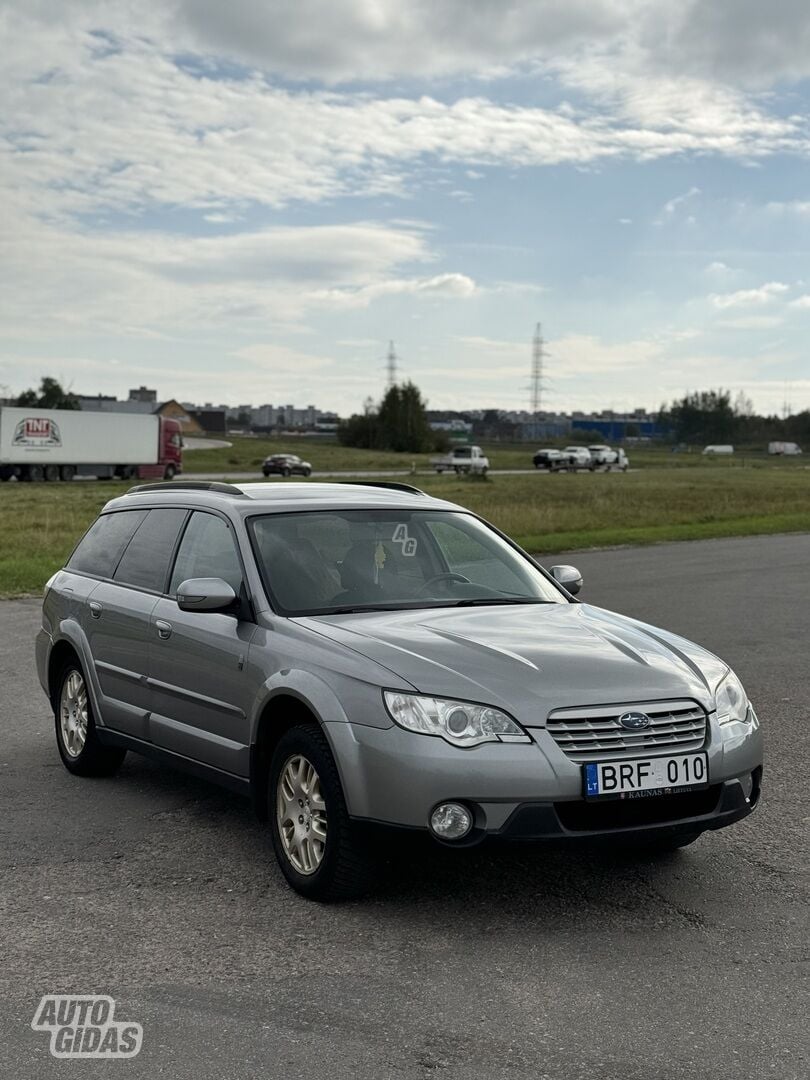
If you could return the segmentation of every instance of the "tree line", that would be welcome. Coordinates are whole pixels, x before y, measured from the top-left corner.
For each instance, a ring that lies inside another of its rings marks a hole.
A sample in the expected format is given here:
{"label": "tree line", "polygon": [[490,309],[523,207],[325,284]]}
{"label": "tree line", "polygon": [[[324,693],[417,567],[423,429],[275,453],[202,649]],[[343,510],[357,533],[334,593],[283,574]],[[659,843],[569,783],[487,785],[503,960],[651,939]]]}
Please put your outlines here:
{"label": "tree line", "polygon": [[730,391],[719,389],[692,392],[660,409],[658,419],[660,426],[670,433],[670,438],[677,443],[763,445],[771,441],[791,441],[801,444],[810,444],[810,409],[785,417],[757,414],[750,399],[740,392],[733,399]]}

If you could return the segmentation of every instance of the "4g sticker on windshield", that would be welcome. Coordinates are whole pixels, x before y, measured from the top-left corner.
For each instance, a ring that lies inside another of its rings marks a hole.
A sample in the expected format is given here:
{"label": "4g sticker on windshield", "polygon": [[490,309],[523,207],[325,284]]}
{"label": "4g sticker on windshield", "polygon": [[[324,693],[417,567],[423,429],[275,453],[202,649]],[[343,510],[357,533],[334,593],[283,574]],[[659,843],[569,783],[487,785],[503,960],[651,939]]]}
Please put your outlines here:
{"label": "4g sticker on windshield", "polygon": [[416,555],[418,543],[417,539],[409,536],[407,524],[402,523],[395,526],[391,542],[400,544],[402,549],[403,556],[411,557]]}

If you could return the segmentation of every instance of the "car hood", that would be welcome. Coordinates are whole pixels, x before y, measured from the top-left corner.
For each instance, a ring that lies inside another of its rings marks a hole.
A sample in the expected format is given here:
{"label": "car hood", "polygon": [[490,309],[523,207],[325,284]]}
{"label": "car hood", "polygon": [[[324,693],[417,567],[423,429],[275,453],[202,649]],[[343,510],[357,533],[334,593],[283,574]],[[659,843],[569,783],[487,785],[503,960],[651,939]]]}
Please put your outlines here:
{"label": "car hood", "polygon": [[636,703],[677,698],[693,698],[710,710],[713,706],[713,691],[728,667],[710,652],[676,635],[613,612],[583,604],[546,604],[503,607],[449,608],[332,615],[300,621],[389,670],[397,678],[390,681],[393,688],[405,683],[423,693],[484,702],[507,710],[526,725],[541,725],[552,709],[587,705]]}

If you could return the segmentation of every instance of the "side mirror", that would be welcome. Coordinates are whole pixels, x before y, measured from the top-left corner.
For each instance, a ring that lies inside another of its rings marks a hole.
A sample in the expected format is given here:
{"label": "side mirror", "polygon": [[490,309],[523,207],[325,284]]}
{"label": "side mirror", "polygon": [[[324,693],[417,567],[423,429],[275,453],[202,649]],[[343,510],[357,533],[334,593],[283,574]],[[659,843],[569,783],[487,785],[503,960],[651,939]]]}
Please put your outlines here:
{"label": "side mirror", "polygon": [[566,589],[570,594],[575,595],[580,592],[583,584],[582,576],[580,572],[576,567],[569,565],[556,565],[551,567],[550,572],[555,581]]}
{"label": "side mirror", "polygon": [[181,611],[215,612],[224,610],[234,604],[237,598],[234,589],[221,578],[195,578],[182,582],[177,591],[177,604]]}

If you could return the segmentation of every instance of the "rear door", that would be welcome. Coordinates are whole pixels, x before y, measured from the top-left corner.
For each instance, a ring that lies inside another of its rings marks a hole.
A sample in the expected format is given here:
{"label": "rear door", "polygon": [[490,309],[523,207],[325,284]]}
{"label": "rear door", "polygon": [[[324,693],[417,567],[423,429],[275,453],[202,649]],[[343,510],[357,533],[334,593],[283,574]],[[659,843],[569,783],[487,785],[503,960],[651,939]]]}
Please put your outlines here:
{"label": "rear door", "polygon": [[[105,514],[99,517],[76,548],[66,568],[69,572],[96,580],[89,589],[76,590],[84,594],[81,615],[81,625],[88,643],[93,669],[89,674],[99,691],[99,721],[103,724],[121,730],[130,730],[131,723],[139,726],[134,718],[130,721],[134,700],[138,699],[138,683],[146,669],[146,652],[144,647],[140,658],[136,649],[130,650],[126,643],[137,637],[137,620],[148,621],[148,611],[125,609],[117,602],[116,591],[103,579],[111,579],[120,557],[137,529],[146,517],[146,509]],[[141,626],[141,637],[145,647],[145,632]],[[145,713],[145,706],[139,710],[141,719]],[[91,581],[86,580],[82,585],[89,586]]]}
{"label": "rear door", "polygon": [[138,511],[141,519],[111,573],[112,580],[100,582],[89,599],[87,629],[99,683],[103,693],[102,712],[106,726],[142,739],[149,739],[149,713],[151,701],[148,683],[149,616],[165,588],[174,546],[188,514],[184,509]]}
{"label": "rear door", "polygon": [[167,594],[153,608],[150,618],[150,681],[153,709],[150,725],[153,742],[168,750],[235,775],[249,776],[250,707],[253,695],[244,675],[249,645],[257,626],[230,613],[181,611],[176,602],[177,587],[189,578],[214,577],[225,579],[239,596],[243,586],[243,569],[232,528],[226,518],[209,511],[193,511],[178,548]]}

